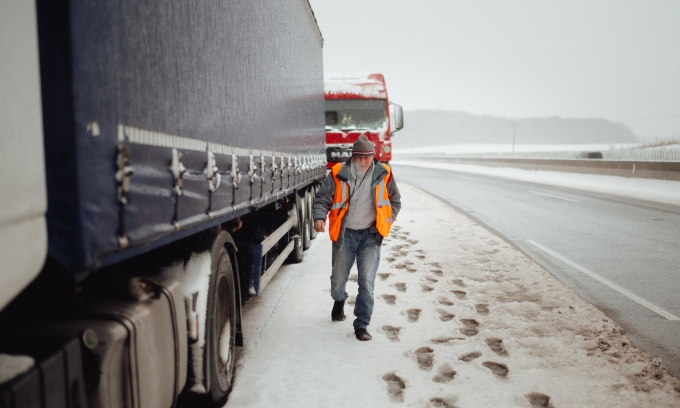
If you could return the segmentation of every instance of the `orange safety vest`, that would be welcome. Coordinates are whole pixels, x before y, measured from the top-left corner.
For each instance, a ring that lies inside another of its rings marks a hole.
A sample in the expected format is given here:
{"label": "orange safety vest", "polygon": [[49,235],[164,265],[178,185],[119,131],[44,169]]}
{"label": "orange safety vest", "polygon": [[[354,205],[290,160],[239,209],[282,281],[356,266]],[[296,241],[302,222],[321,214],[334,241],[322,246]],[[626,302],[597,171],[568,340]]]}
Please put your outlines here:
{"label": "orange safety vest", "polygon": [[[348,182],[344,182],[337,178],[337,175],[345,163],[338,163],[332,167],[331,173],[335,182],[335,191],[329,215],[329,234],[332,241],[336,242],[339,237],[341,228],[342,220],[348,210],[349,206],[348,200],[350,187]],[[391,176],[391,170],[389,166],[382,163],[378,163],[385,167],[387,173],[375,188],[376,229],[381,236],[388,237],[392,224],[392,208],[387,188],[387,184]]]}

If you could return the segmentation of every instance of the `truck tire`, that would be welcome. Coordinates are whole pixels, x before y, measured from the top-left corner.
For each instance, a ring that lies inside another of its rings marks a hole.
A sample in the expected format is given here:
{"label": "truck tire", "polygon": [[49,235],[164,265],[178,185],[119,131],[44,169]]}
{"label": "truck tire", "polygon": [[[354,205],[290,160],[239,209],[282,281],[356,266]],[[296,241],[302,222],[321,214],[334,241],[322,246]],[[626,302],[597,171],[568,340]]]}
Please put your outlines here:
{"label": "truck tire", "polygon": [[294,210],[297,211],[298,219],[298,223],[297,227],[292,229],[291,233],[298,235],[298,238],[293,239],[294,245],[293,250],[288,256],[288,260],[293,263],[300,263],[304,257],[303,249],[302,244],[302,227],[304,224],[302,220],[302,213],[299,206],[302,202],[299,195],[295,194],[295,206]]}
{"label": "truck tire", "polygon": [[308,193],[309,197],[308,201],[309,217],[310,240],[315,240],[317,233],[314,229],[314,220],[313,213],[312,209],[314,200],[316,193],[316,189],[312,186]]}
{"label": "truck tire", "polygon": [[309,249],[311,245],[310,230],[310,208],[308,204],[309,202],[309,195],[307,191],[305,191],[303,196],[299,196],[301,204],[302,223],[301,228],[301,232],[303,248],[305,251]]}
{"label": "truck tire", "polygon": [[209,399],[206,405],[217,407],[222,407],[225,403],[232,385],[234,362],[236,327],[236,290],[231,260],[222,240],[218,235],[212,254],[212,268],[208,299],[208,314],[206,324],[206,343],[204,359],[205,370],[208,375],[208,393]]}

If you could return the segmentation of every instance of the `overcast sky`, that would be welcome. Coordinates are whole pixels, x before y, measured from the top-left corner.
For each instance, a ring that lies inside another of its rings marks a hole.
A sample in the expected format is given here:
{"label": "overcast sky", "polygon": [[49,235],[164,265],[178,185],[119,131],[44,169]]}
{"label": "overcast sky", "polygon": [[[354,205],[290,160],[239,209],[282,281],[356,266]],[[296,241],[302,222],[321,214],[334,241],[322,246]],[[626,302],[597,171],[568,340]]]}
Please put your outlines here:
{"label": "overcast sky", "polygon": [[464,0],[310,0],[324,38],[324,65],[326,73],[381,72],[385,74],[391,99],[407,109],[443,109],[512,117],[601,117],[626,123],[641,137],[680,135],[680,0]]}

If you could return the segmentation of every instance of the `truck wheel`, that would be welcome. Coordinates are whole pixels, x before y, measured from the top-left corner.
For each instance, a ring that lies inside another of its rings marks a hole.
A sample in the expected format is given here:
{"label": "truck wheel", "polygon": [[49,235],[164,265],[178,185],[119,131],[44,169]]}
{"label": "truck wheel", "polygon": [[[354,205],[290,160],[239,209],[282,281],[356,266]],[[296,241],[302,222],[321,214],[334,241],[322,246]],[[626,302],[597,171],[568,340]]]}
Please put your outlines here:
{"label": "truck wheel", "polygon": [[288,258],[289,261],[293,263],[298,263],[302,262],[303,258],[303,250],[302,235],[303,237],[302,227],[304,224],[302,220],[302,212],[298,209],[302,201],[299,196],[300,195],[295,194],[296,200],[296,204],[293,211],[297,211],[298,219],[298,223],[297,227],[292,229],[291,233],[297,234],[299,237],[294,239],[294,247]]}
{"label": "truck wheel", "polygon": [[209,393],[210,399],[208,403],[216,407],[221,407],[225,403],[232,384],[234,361],[236,326],[236,291],[232,267],[228,252],[222,244],[217,248],[213,248],[213,255],[211,279],[209,289],[205,357],[206,370],[209,374]]}
{"label": "truck wheel", "polygon": [[301,232],[303,248],[305,251],[309,249],[311,245],[310,228],[310,208],[308,204],[309,200],[309,196],[307,191],[305,191],[304,196],[300,197],[302,211],[301,212],[302,223],[301,228]]}
{"label": "truck wheel", "polygon": [[309,198],[308,199],[308,203],[309,225],[309,234],[311,240],[315,239],[317,235],[317,233],[314,229],[313,224],[314,226],[314,220],[313,213],[312,209],[315,196],[315,191],[317,190],[313,187],[312,186],[310,190],[308,193]]}

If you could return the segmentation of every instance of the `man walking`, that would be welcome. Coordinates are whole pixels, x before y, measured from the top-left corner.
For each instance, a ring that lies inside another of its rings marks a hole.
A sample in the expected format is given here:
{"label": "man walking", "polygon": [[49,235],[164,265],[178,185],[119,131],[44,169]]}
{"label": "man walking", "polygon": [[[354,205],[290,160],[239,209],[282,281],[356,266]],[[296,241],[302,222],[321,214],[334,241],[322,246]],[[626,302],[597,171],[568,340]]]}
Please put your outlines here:
{"label": "man walking", "polygon": [[317,232],[325,232],[327,214],[329,221],[329,234],[333,243],[332,255],[331,295],[335,302],[331,314],[332,321],[345,321],[344,305],[348,295],[345,289],[351,269],[356,259],[357,266],[359,291],[354,310],[355,319],[353,324],[356,338],[362,341],[372,340],[367,330],[374,306],[374,284],[380,258],[380,248],[383,238],[388,236],[394,220],[401,207],[400,194],[391,172],[390,167],[375,160],[375,145],[369,141],[365,135],[361,135],[353,146],[351,159],[344,163],[339,163],[335,165],[317,193],[313,206],[314,228]]}

